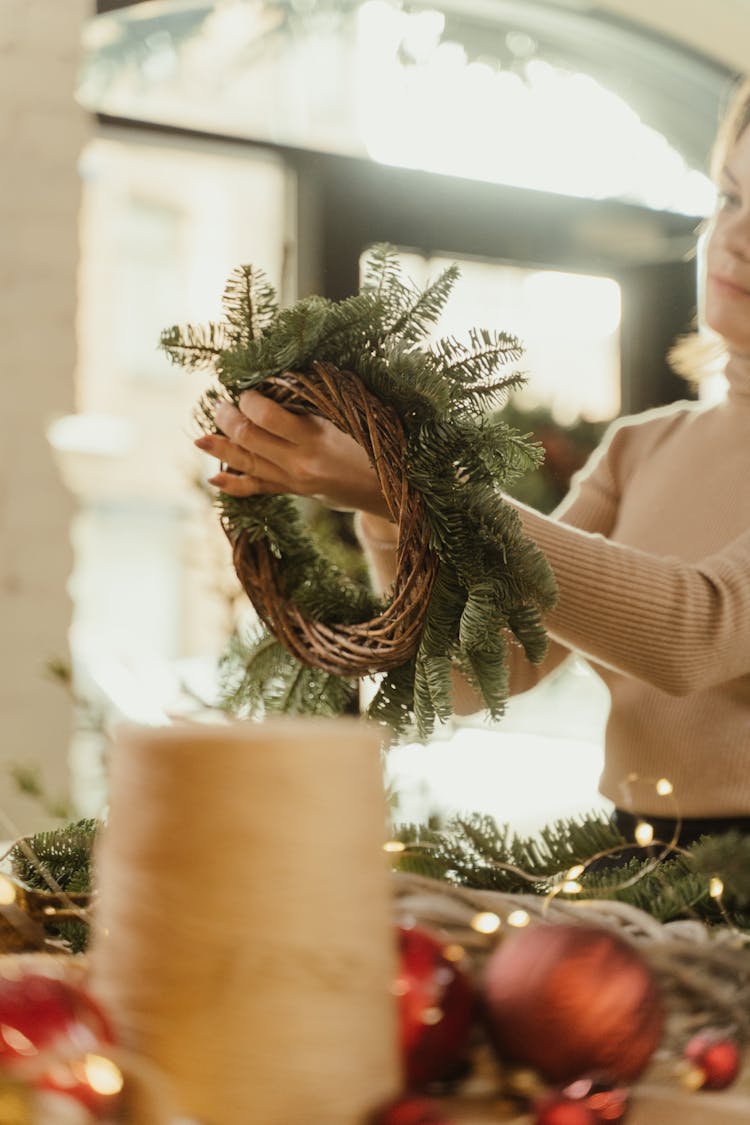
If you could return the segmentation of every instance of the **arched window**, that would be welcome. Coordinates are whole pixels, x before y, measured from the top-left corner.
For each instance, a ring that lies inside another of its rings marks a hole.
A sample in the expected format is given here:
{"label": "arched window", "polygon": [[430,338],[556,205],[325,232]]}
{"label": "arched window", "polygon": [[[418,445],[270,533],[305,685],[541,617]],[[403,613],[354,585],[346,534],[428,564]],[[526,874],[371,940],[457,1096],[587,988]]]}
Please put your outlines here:
{"label": "arched window", "polygon": [[103,113],[273,144],[378,160],[389,164],[583,197],[622,199],[657,209],[700,216],[711,207],[711,188],[702,171],[729,71],[722,66],[609,14],[523,0],[444,0],[427,3],[404,0],[186,0],[176,4],[136,4],[102,15],[90,25],[80,95],[85,106]]}

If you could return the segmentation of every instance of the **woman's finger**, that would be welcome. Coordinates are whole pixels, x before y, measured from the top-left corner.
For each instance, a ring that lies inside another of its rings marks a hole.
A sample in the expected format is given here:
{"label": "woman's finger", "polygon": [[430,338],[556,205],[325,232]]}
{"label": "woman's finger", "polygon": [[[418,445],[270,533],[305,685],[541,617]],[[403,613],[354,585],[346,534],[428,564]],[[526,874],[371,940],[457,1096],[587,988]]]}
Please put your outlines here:
{"label": "woman's finger", "polygon": [[220,435],[207,435],[195,440],[195,445],[203,451],[223,462],[237,473],[258,478],[273,484],[277,491],[289,491],[287,477],[279,466],[263,457],[232,442]]}
{"label": "woman's finger", "polygon": [[231,404],[223,403],[216,408],[215,420],[218,427],[232,442],[253,454],[261,456],[287,470],[291,469],[298,447],[285,439],[260,426]]}
{"label": "woman's finger", "polygon": [[[217,424],[233,443],[250,453],[256,460],[256,466],[252,471],[252,475],[267,477],[266,472],[258,472],[256,459],[262,459],[276,467],[276,473],[270,479],[288,481],[287,491],[306,494],[317,490],[317,477],[311,468],[316,462],[316,451],[319,447],[322,427],[303,445],[296,445],[257,425],[234,407],[223,403],[216,411],[215,418]],[[310,422],[320,422],[320,419],[309,419]]]}
{"label": "woman's finger", "polygon": [[229,495],[240,498],[263,494],[277,494],[282,491],[277,484],[258,478],[226,472],[219,472],[209,479],[208,483],[216,487],[221,491]]}
{"label": "woman's finger", "polygon": [[215,411],[215,421],[218,429],[232,441],[245,448],[252,449],[256,428],[243,412],[231,403],[220,402]]}
{"label": "woman's finger", "polygon": [[242,393],[239,400],[241,412],[258,428],[284,441],[300,446],[318,431],[317,419],[308,414],[301,414],[290,411],[257,391],[249,390]]}
{"label": "woman's finger", "polygon": [[215,435],[206,435],[195,440],[196,447],[225,463],[235,470],[252,476],[255,472],[255,465],[257,459],[251,451],[238,445],[227,438],[217,434]]}

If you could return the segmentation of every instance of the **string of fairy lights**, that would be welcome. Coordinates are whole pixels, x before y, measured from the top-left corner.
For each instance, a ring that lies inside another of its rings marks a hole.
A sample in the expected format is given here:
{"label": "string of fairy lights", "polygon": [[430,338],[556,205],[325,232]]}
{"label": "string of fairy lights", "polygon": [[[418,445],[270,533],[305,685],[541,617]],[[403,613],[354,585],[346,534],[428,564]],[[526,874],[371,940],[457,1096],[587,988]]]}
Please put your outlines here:
{"label": "string of fairy lights", "polygon": [[[624,781],[623,788],[636,784],[652,786],[658,797],[670,801],[670,819],[674,820],[673,835],[669,841],[657,839],[653,823],[644,817],[638,820],[634,829],[635,843],[642,847],[651,847],[661,849],[649,858],[636,873],[629,875],[608,888],[608,894],[613,895],[636,884],[657,868],[666,857],[689,856],[689,851],[678,844],[682,823],[682,819],[672,782],[667,777],[647,778],[631,772]],[[548,889],[543,902],[543,912],[557,896],[581,896],[586,888],[580,881],[581,877],[596,864],[608,859],[615,859],[632,848],[632,843],[626,842],[600,851],[583,861],[552,875],[533,875],[512,864],[496,860],[486,860],[488,866],[516,875],[531,885],[547,885]],[[715,902],[725,925],[739,938],[750,943],[750,935],[739,929],[727,911],[724,899],[724,883],[718,872],[706,876],[707,893]],[[479,934],[492,935],[501,928],[503,921],[499,915],[491,911],[478,911],[469,924]],[[423,853],[437,846],[429,843],[406,843],[392,838],[383,845],[383,850],[394,857]],[[527,926],[532,918],[524,909],[514,909],[503,919],[507,925],[517,928]]]}
{"label": "string of fairy lights", "polygon": [[[668,855],[689,855],[688,851],[678,844],[682,820],[677,804],[672,783],[667,778],[647,779],[632,773],[626,778],[625,784],[638,783],[652,785],[659,798],[671,799],[671,811],[675,826],[672,838],[668,841],[656,839],[653,825],[644,818],[638,821],[634,830],[635,842],[642,847],[657,847],[663,850],[653,856],[635,873],[612,885],[609,889],[613,894],[634,885],[656,867]],[[497,861],[491,862],[497,869],[513,873],[531,884],[547,884],[548,889],[544,899],[545,907],[559,895],[575,897],[583,894],[585,888],[579,879],[597,862],[620,855],[633,845],[624,843],[596,853],[584,861],[568,867],[553,875],[533,875],[514,865]],[[45,915],[59,919],[74,917],[87,924],[91,924],[91,907],[84,908],[66,893],[45,865],[40,862],[24,837],[16,838],[0,858],[1,864],[15,848],[20,848],[60,903],[44,907]],[[735,924],[727,912],[724,902],[724,883],[718,872],[706,876],[708,894],[716,903],[727,926],[740,936],[747,936]],[[22,888],[17,880],[0,870],[0,908],[10,907],[17,903]],[[476,932],[487,935],[497,932],[503,920],[493,911],[479,911],[470,924]],[[382,845],[384,852],[394,857],[429,850],[433,844],[408,844],[391,838]],[[521,928],[529,924],[531,917],[525,909],[513,909],[504,920],[511,927]],[[0,819],[7,822],[7,818],[0,811]]]}

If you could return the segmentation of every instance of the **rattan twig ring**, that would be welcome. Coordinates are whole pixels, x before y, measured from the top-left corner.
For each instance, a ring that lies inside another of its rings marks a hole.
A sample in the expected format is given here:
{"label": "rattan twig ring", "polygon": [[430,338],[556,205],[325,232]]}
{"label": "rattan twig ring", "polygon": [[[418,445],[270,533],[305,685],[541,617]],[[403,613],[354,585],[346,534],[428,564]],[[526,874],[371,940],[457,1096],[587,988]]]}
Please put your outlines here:
{"label": "rattan twig ring", "polygon": [[314,362],[310,370],[271,377],[263,383],[262,392],[279,404],[325,418],[352,437],[366,450],[376,471],[389,510],[398,528],[397,573],[390,602],[380,615],[358,624],[331,625],[304,617],[297,606],[285,596],[283,566],[264,540],[251,541],[246,532],[232,536],[234,567],[241,584],[265,625],[301,663],[340,676],[358,677],[403,665],[417,650],[437,571],[437,558],[429,545],[429,531],[421,494],[408,483],[404,470],[407,439],[397,412],[369,392],[356,374],[340,370],[331,363]]}

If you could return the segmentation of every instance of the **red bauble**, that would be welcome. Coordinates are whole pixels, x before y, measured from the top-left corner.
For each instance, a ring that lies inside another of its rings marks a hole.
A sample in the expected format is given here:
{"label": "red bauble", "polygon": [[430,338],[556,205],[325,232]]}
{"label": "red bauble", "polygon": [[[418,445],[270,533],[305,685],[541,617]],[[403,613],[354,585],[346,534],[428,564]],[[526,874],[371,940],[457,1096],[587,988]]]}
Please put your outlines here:
{"label": "red bauble", "polygon": [[423,929],[398,927],[397,931],[399,951],[399,968],[394,988],[398,1004],[401,1051],[407,1084],[411,1087],[419,1087],[431,1082],[450,1079],[459,1071],[467,1050],[474,1010],[473,991],[467,977],[455,962],[444,955],[444,943]]}
{"label": "red bauble", "polygon": [[16,978],[0,976],[0,1069],[26,1079],[42,1089],[54,1090],[75,1098],[90,1108],[99,1109],[107,1098],[93,1089],[80,1068],[87,1055],[96,1055],[113,1042],[112,1030],[107,1018],[95,1000],[84,990],[64,980],[35,973],[28,973]]}
{"label": "red bauble", "polygon": [[598,1073],[615,1082],[629,1082],[643,1070],[660,1040],[663,1024],[663,1011],[658,987],[647,965],[632,946],[601,927],[552,924],[521,930],[505,940],[494,952],[487,966],[485,996],[491,1038],[502,1059],[533,1068],[549,1082],[569,1082],[585,1074]]}
{"label": "red bauble", "polygon": [[590,1077],[586,1077],[575,1081],[562,1090],[548,1093],[535,1103],[535,1125],[613,1125],[624,1120],[628,1109],[629,1089],[609,1086]]}
{"label": "red bauble", "polygon": [[699,1072],[702,1078],[701,1086],[706,1089],[721,1090],[731,1085],[737,1077],[741,1062],[740,1050],[736,1042],[720,1032],[706,1031],[692,1037],[685,1048],[684,1056]]}
{"label": "red bauble", "polygon": [[433,1100],[421,1098],[406,1098],[398,1101],[377,1112],[371,1125],[453,1125],[452,1121],[445,1117],[439,1105]]}
{"label": "red bauble", "polygon": [[[57,1041],[74,1039],[76,1047],[81,1051],[91,1050],[99,1045],[113,1040],[110,1024],[100,1007],[84,990],[64,980],[40,974],[28,973],[16,978],[0,976],[0,1022],[3,1026],[3,1033],[0,1037],[0,1062],[7,1065],[15,1059],[30,1058],[30,1053],[53,1046]],[[8,1035],[8,1029],[15,1031],[16,1035]]]}
{"label": "red bauble", "polygon": [[535,1125],[597,1125],[597,1118],[584,1102],[571,1101],[563,1096],[552,1095],[537,1106],[534,1119]]}

